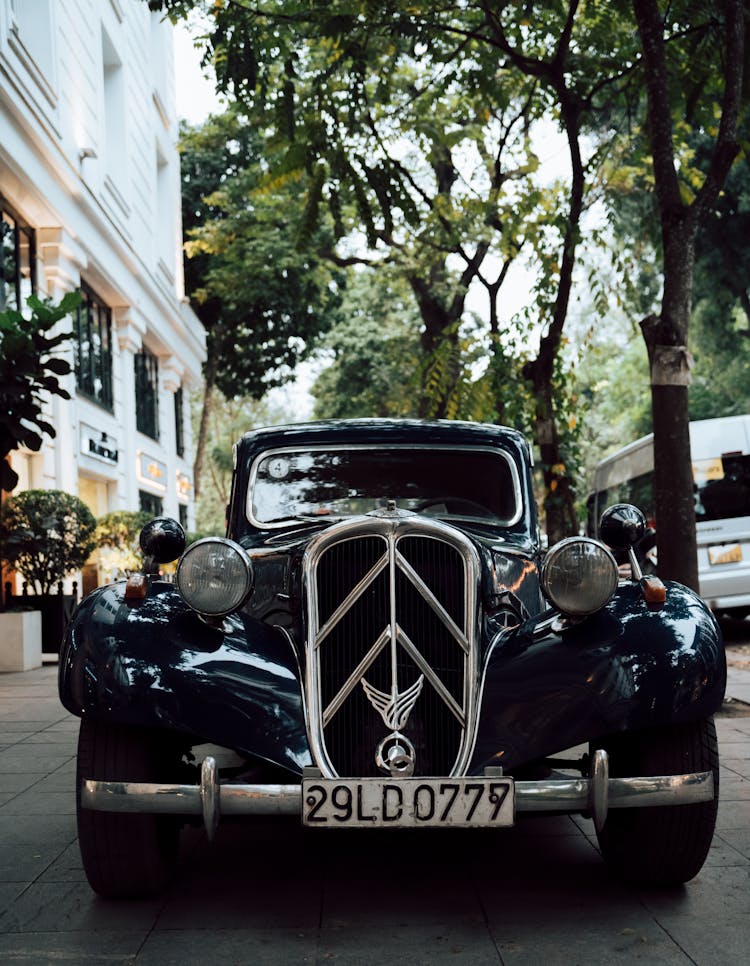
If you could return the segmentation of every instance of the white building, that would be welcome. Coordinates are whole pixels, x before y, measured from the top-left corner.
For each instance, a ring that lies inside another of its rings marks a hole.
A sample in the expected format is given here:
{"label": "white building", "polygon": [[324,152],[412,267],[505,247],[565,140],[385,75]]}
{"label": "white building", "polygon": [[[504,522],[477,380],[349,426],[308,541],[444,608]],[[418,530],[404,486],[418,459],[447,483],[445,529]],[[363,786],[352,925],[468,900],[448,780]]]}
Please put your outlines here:
{"label": "white building", "polygon": [[23,306],[30,291],[58,300],[68,290],[82,288],[85,302],[73,322],[74,338],[69,357],[75,371],[66,381],[72,400],[52,399],[49,414],[58,434],[38,453],[16,452],[11,459],[22,488],[59,488],[79,495],[98,517],[109,510],[141,508],[179,518],[187,528],[193,524],[190,426],[186,391],[199,385],[205,349],[204,331],[184,297],[181,245],[180,185],[171,26],[141,0],[0,0],[0,308]]}

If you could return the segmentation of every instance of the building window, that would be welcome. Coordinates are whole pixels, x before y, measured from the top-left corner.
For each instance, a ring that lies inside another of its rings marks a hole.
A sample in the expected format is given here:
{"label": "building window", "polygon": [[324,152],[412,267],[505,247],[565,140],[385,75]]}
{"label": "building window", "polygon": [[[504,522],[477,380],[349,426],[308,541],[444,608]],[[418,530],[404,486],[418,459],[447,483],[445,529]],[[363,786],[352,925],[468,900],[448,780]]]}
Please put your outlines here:
{"label": "building window", "polygon": [[112,365],[111,311],[87,285],[81,284],[82,301],[74,319],[74,335],[76,339],[75,371],[78,391],[109,410],[113,410]]}
{"label": "building window", "polygon": [[174,394],[175,437],[175,442],[176,454],[182,458],[184,455],[184,424],[183,401],[183,391],[181,385]]}
{"label": "building window", "polygon": [[169,163],[157,144],[156,159],[156,228],[157,258],[170,276],[174,272],[175,250],[174,223],[174,203],[175,193],[173,189],[171,173]]}
{"label": "building window", "polygon": [[107,173],[118,187],[124,187],[127,160],[125,131],[126,103],[125,83],[123,63],[112,41],[106,31],[102,30],[102,45],[105,163]]}
{"label": "building window", "polygon": [[23,310],[28,297],[36,291],[35,279],[36,269],[35,237],[33,229],[24,224],[0,197],[0,311],[8,309]]}
{"label": "building window", "polygon": [[136,414],[136,422],[137,430],[155,440],[159,440],[158,387],[158,361],[156,356],[144,349],[134,356],[135,370]]}
{"label": "building window", "polygon": [[146,491],[139,490],[139,509],[153,517],[161,516],[163,512],[163,502],[161,498]]}
{"label": "building window", "polygon": [[187,505],[179,504],[178,507],[179,518],[179,522],[185,531],[187,531],[188,523],[188,509]]}

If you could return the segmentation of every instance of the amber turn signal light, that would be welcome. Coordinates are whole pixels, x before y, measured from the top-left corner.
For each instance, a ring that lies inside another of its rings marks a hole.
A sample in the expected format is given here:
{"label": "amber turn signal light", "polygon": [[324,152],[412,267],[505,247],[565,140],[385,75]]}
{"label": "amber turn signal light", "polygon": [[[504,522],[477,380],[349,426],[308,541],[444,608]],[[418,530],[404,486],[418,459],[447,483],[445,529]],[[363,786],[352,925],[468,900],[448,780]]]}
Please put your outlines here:
{"label": "amber turn signal light", "polygon": [[658,577],[650,576],[642,578],[640,582],[645,601],[651,605],[656,605],[660,606],[664,604],[666,600],[666,587]]}
{"label": "amber turn signal light", "polygon": [[148,588],[146,576],[142,574],[132,574],[127,580],[125,590],[125,600],[141,600],[146,597]]}

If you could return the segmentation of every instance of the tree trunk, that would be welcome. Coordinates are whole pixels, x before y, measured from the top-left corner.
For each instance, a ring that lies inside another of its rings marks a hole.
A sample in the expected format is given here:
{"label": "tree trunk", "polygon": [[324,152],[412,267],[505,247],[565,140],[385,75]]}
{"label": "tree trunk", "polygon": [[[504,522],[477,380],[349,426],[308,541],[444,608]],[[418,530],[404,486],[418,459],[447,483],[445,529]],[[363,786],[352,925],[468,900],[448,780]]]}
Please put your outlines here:
{"label": "tree trunk", "polygon": [[200,494],[202,473],[209,427],[209,423],[213,404],[213,398],[217,368],[217,363],[215,357],[209,357],[207,361],[204,376],[204,386],[203,401],[193,468],[194,496],[197,501]]}
{"label": "tree trunk", "polygon": [[578,523],[575,507],[573,490],[569,474],[561,456],[559,435],[554,410],[551,380],[540,379],[538,366],[536,370],[537,377],[534,382],[535,404],[535,437],[539,450],[544,486],[544,500],[545,528],[550,546],[566,537],[577,533]]}
{"label": "tree trunk", "polygon": [[745,25],[742,0],[729,0],[723,5],[725,42],[722,111],[709,168],[703,184],[690,206],[682,202],[675,158],[670,80],[665,52],[664,23],[658,0],[632,0],[642,49],[648,111],[648,130],[662,234],[664,285],[660,317],[645,319],[641,324],[649,355],[654,429],[654,490],[660,575],[698,589],[698,574],[693,485],[689,432],[688,395],[690,361],[687,346],[691,305],[695,235],[699,222],[713,206],[737,152],[736,127],[742,88]]}
{"label": "tree trunk", "polygon": [[690,358],[686,348],[691,304],[695,225],[695,218],[683,209],[678,215],[664,219],[662,234],[664,253],[664,288],[660,318],[644,320],[641,326],[648,350],[651,372],[651,388],[654,440],[654,500],[657,529],[659,575],[698,590],[698,571],[693,479],[689,432],[688,389],[690,378]]}
{"label": "tree trunk", "polygon": [[421,346],[422,368],[420,383],[420,396],[417,409],[420,418],[445,418],[460,375],[460,365],[458,341],[458,327],[463,307],[462,299],[456,313],[453,305],[448,310],[431,294],[437,285],[433,272],[427,280],[421,277],[411,275],[409,282],[415,294],[424,326],[420,341]]}

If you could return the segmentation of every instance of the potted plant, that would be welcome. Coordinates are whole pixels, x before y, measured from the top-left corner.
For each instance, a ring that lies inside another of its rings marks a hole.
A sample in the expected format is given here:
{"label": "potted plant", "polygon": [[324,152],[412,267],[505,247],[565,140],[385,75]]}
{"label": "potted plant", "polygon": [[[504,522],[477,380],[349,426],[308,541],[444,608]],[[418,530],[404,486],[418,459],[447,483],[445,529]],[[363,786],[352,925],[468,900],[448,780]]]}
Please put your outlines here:
{"label": "potted plant", "polygon": [[[63,578],[81,569],[94,546],[95,519],[86,505],[77,497],[59,490],[28,490],[17,493],[6,502],[0,515],[0,556],[25,582],[25,594],[13,602],[23,605],[33,605],[42,612],[42,639],[44,651],[58,653],[65,622],[75,603],[75,595],[62,595],[61,584]],[[55,587],[59,593],[51,593]]]}

